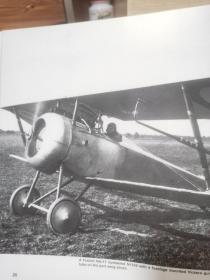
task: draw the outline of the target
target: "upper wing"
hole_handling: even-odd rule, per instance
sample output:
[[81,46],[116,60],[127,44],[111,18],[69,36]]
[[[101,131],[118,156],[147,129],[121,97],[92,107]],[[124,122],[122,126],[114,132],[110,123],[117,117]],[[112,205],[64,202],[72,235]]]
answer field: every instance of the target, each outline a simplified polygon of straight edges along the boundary
[[[176,84],[171,84],[128,90],[117,92],[107,93],[89,96],[85,96],[80,98],[83,102],[99,110],[104,114],[125,120],[133,120],[133,112],[137,101],[139,98],[141,104],[139,108],[137,118],[144,120],[156,120],[179,119],[187,119],[187,112],[181,87],[181,83],[174,83]],[[191,81],[182,83],[185,87],[186,91],[190,93],[195,105],[195,110],[198,118],[210,118],[210,79],[202,79],[204,80]]]
[[[96,95],[80,96],[79,101],[88,105],[92,108],[106,115],[112,116],[124,120],[133,120],[133,113],[138,97],[142,101],[137,115],[138,119],[148,120],[181,119],[187,119],[187,111],[185,105],[184,98],[181,89],[181,83],[174,84],[155,86],[146,88],[100,94]],[[185,85],[186,91],[190,93],[195,106],[195,110],[198,118],[210,119],[210,79],[205,79],[196,81],[186,82],[182,83]],[[39,115],[50,110],[56,106],[56,100],[52,100],[39,103],[26,104],[15,106],[21,118],[30,123],[32,123],[34,118],[37,113],[37,109]],[[60,99],[60,105],[62,109],[68,112],[73,110],[72,106],[73,106],[75,98]],[[6,109],[12,110],[12,106]]]

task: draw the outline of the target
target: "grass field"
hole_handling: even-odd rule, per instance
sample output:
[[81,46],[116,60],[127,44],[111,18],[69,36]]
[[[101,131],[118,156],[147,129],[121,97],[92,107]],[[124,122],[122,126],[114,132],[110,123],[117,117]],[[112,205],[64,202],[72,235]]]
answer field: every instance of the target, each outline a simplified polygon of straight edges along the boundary
[[[72,236],[57,236],[48,231],[46,224],[46,216],[40,213],[34,216],[16,217],[9,214],[9,200],[12,193],[18,186],[31,182],[35,172],[25,164],[9,157],[10,153],[22,155],[23,149],[19,135],[1,134],[0,139],[0,204],[1,208],[0,221],[0,253],[42,254],[49,255],[66,255],[118,259],[167,266],[183,268],[210,269],[210,215],[201,211],[197,206],[188,205],[155,198],[139,196],[126,193],[106,192],[102,189],[92,187],[85,196],[85,201],[80,203],[83,215],[82,224],[78,232]],[[137,141],[157,154],[200,175],[201,171],[196,153],[174,142],[164,139],[145,139]],[[43,176],[40,181],[39,188],[41,192],[46,191],[56,184],[56,176]],[[75,182],[73,195],[81,189],[82,184]],[[206,144],[210,146],[210,142]]]

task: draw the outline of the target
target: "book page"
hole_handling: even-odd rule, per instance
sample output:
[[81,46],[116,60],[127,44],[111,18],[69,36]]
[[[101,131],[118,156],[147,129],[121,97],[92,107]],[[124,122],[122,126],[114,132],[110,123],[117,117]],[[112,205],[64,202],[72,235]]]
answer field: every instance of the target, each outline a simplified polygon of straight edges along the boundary
[[0,124],[0,279],[32,280],[37,279],[105,279],[110,278],[131,279],[170,279],[177,280],[210,279],[210,224],[209,219],[210,199],[208,175],[208,159],[210,143],[209,113],[210,105],[210,6],[194,8],[123,18],[38,28],[6,31],[0,33]]
[[146,15],[112,19],[105,21],[100,21],[70,24],[39,28],[30,28],[22,30],[3,31],[3,48],[2,81],[2,94],[0,103],[2,107],[25,103],[32,102],[75,96],[140,88],[164,84],[168,84],[190,80],[208,78],[210,71],[210,63],[208,55],[210,47],[210,35],[207,28],[210,16],[210,6],[201,6],[201,7],[157,13]]

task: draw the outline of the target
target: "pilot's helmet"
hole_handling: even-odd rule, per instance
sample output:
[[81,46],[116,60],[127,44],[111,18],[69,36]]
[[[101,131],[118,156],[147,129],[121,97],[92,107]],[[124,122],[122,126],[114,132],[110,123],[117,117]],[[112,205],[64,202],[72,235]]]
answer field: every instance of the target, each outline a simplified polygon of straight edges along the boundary
[[111,133],[116,132],[117,128],[116,129],[116,124],[112,122],[110,123],[109,123],[106,129],[107,133]]

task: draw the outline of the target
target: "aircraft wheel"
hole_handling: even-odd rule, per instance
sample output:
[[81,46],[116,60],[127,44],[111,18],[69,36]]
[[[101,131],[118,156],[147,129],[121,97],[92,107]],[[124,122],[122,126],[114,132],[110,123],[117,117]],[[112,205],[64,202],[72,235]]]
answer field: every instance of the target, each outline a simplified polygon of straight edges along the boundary
[[[11,213],[18,216],[29,215],[34,215],[37,210],[31,207],[31,208],[26,207],[28,206],[24,206],[25,201],[27,197],[30,187],[29,185],[25,185],[16,189],[13,193],[10,199],[10,209]],[[38,190],[37,189],[33,189],[29,202],[31,202],[39,198],[40,196],[40,194]]]
[[53,202],[48,211],[47,216],[47,224],[49,229],[56,234],[69,234],[73,235],[77,230],[80,224],[81,220],[81,210],[77,202],[67,197],[60,197],[59,199]]

